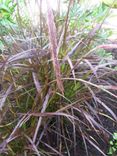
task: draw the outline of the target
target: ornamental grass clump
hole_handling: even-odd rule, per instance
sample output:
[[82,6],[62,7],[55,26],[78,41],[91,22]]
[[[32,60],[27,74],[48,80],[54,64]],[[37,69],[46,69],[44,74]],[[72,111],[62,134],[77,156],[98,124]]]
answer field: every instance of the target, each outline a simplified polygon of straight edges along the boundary
[[[40,156],[53,155],[58,155],[62,156],[69,155],[77,155],[77,147],[80,145],[86,151],[86,155],[90,154],[89,147],[93,147],[103,155],[106,155],[100,146],[100,139],[103,143],[107,142],[111,133],[104,125],[102,119],[103,117],[111,121],[112,124],[116,124],[117,120],[116,113],[111,108],[109,102],[105,101],[106,97],[114,101],[113,107],[116,107],[116,100],[117,96],[116,92],[117,88],[116,81],[117,70],[112,67],[117,65],[117,61],[111,58],[98,56],[98,53],[117,45],[109,44],[100,44],[99,40],[105,43],[106,39],[99,37],[105,33],[108,37],[108,31],[102,30],[103,18],[101,19],[103,12],[97,18],[95,15],[94,10],[84,12],[81,9],[79,4],[71,1],[68,4],[68,9],[65,15],[62,15],[58,12],[54,15],[48,1],[46,1],[47,9],[47,16],[43,15],[41,6],[40,9],[40,19],[39,27],[35,29],[30,19],[24,20],[20,14],[20,2],[16,4],[17,8],[15,13],[16,15],[16,24],[19,30],[13,29],[5,35],[3,34],[1,37],[4,48],[0,56],[0,137],[0,153],[10,155],[36,155]],[[73,15],[73,11],[77,6],[79,10],[77,13],[77,22]],[[95,21],[100,23],[95,25],[90,18],[90,13]],[[25,2],[22,7],[27,8],[27,6]],[[96,7],[98,16],[100,10]],[[85,25],[80,25],[81,20]],[[40,1],[40,7],[42,2]],[[106,15],[108,11],[106,10]]]

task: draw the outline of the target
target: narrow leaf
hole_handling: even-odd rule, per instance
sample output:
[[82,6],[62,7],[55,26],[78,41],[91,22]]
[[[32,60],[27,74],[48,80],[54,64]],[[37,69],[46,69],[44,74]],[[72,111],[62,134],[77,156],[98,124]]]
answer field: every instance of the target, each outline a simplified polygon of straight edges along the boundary
[[64,94],[64,90],[63,85],[61,78],[60,67],[57,56],[57,44],[56,29],[54,19],[53,13],[51,7],[49,6],[49,2],[50,1],[46,0],[47,6],[47,22],[48,26],[49,38],[51,51],[51,55],[53,63],[53,65],[57,81],[57,83],[58,87],[62,94]]

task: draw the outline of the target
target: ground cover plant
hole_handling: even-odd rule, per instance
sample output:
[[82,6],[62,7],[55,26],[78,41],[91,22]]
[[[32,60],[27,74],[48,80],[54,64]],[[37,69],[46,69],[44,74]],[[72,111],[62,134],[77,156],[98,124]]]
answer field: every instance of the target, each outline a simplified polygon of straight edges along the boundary
[[110,142],[110,146],[108,154],[111,155],[116,155],[117,151],[117,134],[116,131],[113,135],[113,137],[111,141]]
[[[110,45],[107,40],[112,31],[106,30],[102,27],[105,19],[109,14],[110,8],[102,4],[89,10],[84,10],[78,1],[66,1],[67,11],[63,15],[60,11],[60,3],[58,3],[58,9],[55,13],[51,8],[48,0],[46,1],[47,9],[46,16],[42,11],[42,0],[39,1],[39,22],[37,27],[35,27],[29,17],[27,17],[29,1],[21,1],[13,2],[13,6],[14,12],[8,12],[10,6],[10,0],[0,1],[2,5],[5,2],[5,3],[8,8],[0,10],[1,15],[4,16],[4,11],[10,14],[8,19],[14,19],[12,27],[5,29],[5,33],[0,34],[1,44],[0,67],[0,155],[9,155],[13,156],[18,155],[33,156],[31,155],[46,156],[52,156],[56,155],[65,156],[82,156],[87,155],[91,156],[102,155],[106,156],[108,152],[109,139],[113,136],[113,132],[116,131],[117,125],[117,114],[116,110],[117,106],[117,72],[116,68],[117,62],[115,55],[111,51],[117,49],[117,45],[112,43]],[[26,12],[23,16],[21,11],[22,7]],[[0,23],[1,30],[3,30],[2,24]],[[2,19],[6,21],[6,16]],[[103,146],[105,143],[105,150]]]

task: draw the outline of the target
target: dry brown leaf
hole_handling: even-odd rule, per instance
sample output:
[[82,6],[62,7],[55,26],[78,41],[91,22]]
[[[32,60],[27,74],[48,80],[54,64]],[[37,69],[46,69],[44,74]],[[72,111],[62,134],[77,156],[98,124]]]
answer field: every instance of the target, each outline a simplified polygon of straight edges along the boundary
[[47,8],[47,22],[48,26],[49,38],[51,51],[51,55],[53,63],[53,65],[56,77],[58,87],[62,94],[64,94],[64,89],[63,84],[61,79],[60,66],[59,61],[58,63],[57,50],[57,42],[56,31],[56,27],[55,25],[53,13],[51,7],[49,6],[49,2],[50,1],[46,0]]

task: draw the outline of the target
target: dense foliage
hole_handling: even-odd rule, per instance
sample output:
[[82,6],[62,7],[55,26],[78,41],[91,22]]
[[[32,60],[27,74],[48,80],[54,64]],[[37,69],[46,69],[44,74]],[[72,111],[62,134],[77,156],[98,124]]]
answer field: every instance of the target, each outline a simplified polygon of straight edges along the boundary
[[[113,111],[113,106],[116,110],[116,100],[117,96],[116,92],[117,88],[115,85],[117,82],[116,78],[117,74],[116,67],[115,67],[117,63],[113,54],[111,51],[117,48],[117,44],[107,44],[108,42],[107,38],[111,34],[111,30],[105,29],[103,27],[103,23],[109,12],[109,8],[103,4],[91,9],[85,9],[76,1],[67,1],[66,4],[68,9],[64,13],[60,13],[59,10],[61,4],[58,2],[58,11],[54,12],[49,5],[49,1],[46,1],[47,9],[47,15],[43,14],[42,9],[42,1],[40,0],[39,7],[39,23],[37,27],[33,25],[32,21],[28,16],[28,9],[25,9],[24,15],[22,12],[22,7],[27,8],[30,1],[22,1],[0,0],[0,47],[1,51],[0,60],[0,153],[14,156],[17,155],[26,155],[30,156],[35,155],[41,156],[58,155],[63,156],[68,155],[68,156],[77,154],[77,146],[86,150],[85,155],[90,156],[90,152],[89,148],[92,147],[105,156],[107,151],[103,151],[100,145],[100,141],[106,144],[112,134],[105,126],[101,119],[105,119],[115,125],[117,121],[116,112]],[[112,108],[110,103],[114,103]]]

